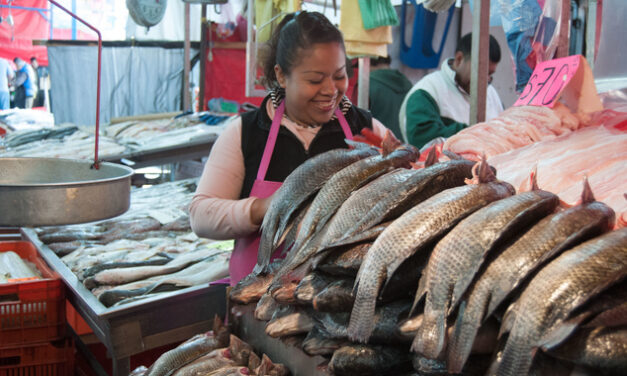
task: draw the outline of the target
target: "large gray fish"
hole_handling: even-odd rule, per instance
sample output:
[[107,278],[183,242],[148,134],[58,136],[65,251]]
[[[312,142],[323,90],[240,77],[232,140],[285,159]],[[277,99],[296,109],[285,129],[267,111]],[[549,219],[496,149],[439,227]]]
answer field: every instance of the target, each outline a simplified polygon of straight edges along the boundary
[[334,352],[329,365],[329,369],[336,375],[378,375],[389,374],[394,371],[398,370],[402,370],[408,366],[409,360],[409,354],[405,347],[379,346],[370,346],[354,344],[342,347]]
[[237,303],[246,304],[257,301],[265,294],[269,286],[272,281],[274,272],[280,267],[282,260],[278,260],[269,264],[269,268],[266,274],[259,274],[251,273],[238,282],[231,290],[229,295],[230,299]]
[[356,149],[335,149],[318,155],[309,159],[293,171],[285,180],[280,188],[275,193],[261,226],[262,234],[258,253],[257,272],[264,271],[270,261],[271,255],[278,246],[287,226],[294,213],[309,197],[317,192],[329,179],[333,175],[340,170],[361,159],[378,154],[375,148],[358,148]]
[[411,349],[429,358],[435,359],[443,349],[445,336],[446,318],[455,307],[459,299],[471,282],[486,256],[498,242],[506,240],[516,233],[549,214],[557,207],[559,200],[557,196],[545,191],[533,190],[494,202],[472,214],[463,220],[438,243],[432,252],[427,266],[424,270],[415,299],[414,305],[426,294],[424,318]]
[[353,191],[394,168],[405,166],[419,157],[419,152],[415,147],[406,144],[386,155],[377,155],[358,161],[339,171],[329,179],[316,196],[302,221],[301,226],[294,245],[285,260],[283,268],[278,272],[279,276],[301,264],[311,256],[317,249],[314,244],[308,246],[309,240],[313,235],[321,230],[342,204],[346,201]]
[[505,375],[526,375],[532,363],[534,351],[539,347],[559,343],[570,333],[577,324],[564,322],[572,311],[609,287],[627,277],[627,227],[602,235],[563,253],[540,270],[529,283],[515,303],[509,306],[502,322],[500,337],[504,338],[503,334],[508,333],[504,348],[496,357],[488,374]]
[[349,328],[349,339],[366,343],[373,329],[373,318],[377,297],[382,284],[390,279],[398,267],[418,250],[438,238],[465,217],[491,202],[515,194],[514,188],[508,183],[497,181],[485,160],[479,166],[478,183],[449,189],[439,193],[414,207],[390,224],[376,240],[363,261],[355,282],[357,291]]
[[365,230],[380,222],[386,221],[397,217],[410,208],[432,196],[444,190],[463,185],[466,178],[472,177],[471,169],[475,163],[467,160],[460,160],[437,163],[419,170],[414,170],[411,176],[396,186],[392,194],[386,196],[370,207],[366,214],[363,214],[356,218],[351,218],[348,229],[344,229],[339,239],[333,241],[337,243],[343,239],[348,238]]
[[312,303],[314,310],[321,312],[350,312],[354,302],[354,298],[352,288],[354,284],[354,278],[342,278],[331,283],[327,286],[314,297]]
[[477,277],[475,282],[468,290],[468,295],[460,305],[453,336],[447,349],[449,372],[460,372],[470,351],[475,333],[483,321],[493,313],[496,309],[524,280],[537,267],[561,252],[581,242],[611,229],[614,219],[614,211],[606,205],[595,200],[586,181],[582,199],[582,204],[544,218],[493,259]]
[[372,244],[373,243],[367,242],[347,246],[343,246],[329,252],[321,262],[316,265],[316,268],[325,273],[338,276],[346,276],[355,277],[364,258]]
[[582,321],[582,326],[589,327],[605,326],[609,327],[616,326],[627,326],[627,279],[613,286],[596,297],[592,299],[587,303],[571,313],[569,320],[573,320]]
[[607,327],[585,328],[580,329],[564,342],[557,347],[548,351],[549,354],[558,358],[577,364],[593,368],[602,374],[605,372],[610,372],[617,375],[622,374],[627,370],[627,326],[619,327]]

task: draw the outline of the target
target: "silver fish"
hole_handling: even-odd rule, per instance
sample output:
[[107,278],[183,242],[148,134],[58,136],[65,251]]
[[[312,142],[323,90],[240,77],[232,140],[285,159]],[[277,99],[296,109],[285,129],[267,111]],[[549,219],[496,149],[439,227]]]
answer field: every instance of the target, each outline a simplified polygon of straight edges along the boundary
[[458,300],[471,282],[487,255],[499,241],[505,240],[515,233],[551,213],[556,207],[559,201],[557,196],[546,191],[534,190],[509,197],[492,203],[472,214],[463,220],[438,243],[432,252],[427,266],[424,270],[415,299],[414,306],[426,294],[424,319],[412,346],[413,350],[429,358],[436,359],[443,349],[445,336],[446,318],[455,307]]
[[455,326],[454,335],[448,347],[448,366],[450,372],[460,372],[466,359],[470,352],[474,336],[482,321],[489,317],[506,298],[524,281],[525,277],[543,263],[568,248],[592,237],[611,229],[614,219],[614,214],[611,208],[602,203],[595,201],[586,182],[583,194],[583,204],[549,216],[541,220],[512,244],[494,258],[479,275],[474,283],[468,290],[468,297],[461,303]]
[[463,218],[491,202],[515,194],[514,188],[507,183],[496,181],[487,164],[484,162],[480,164],[479,183],[448,189],[430,198],[406,212],[386,228],[373,244],[365,258],[358,273],[355,284],[357,291],[349,328],[349,339],[366,343],[373,329],[373,317],[377,296],[383,282],[389,280],[399,266],[419,249],[439,237]]
[[516,302],[509,307],[504,317],[500,334],[509,333],[503,350],[499,353],[490,369],[489,374],[503,375],[526,375],[532,363],[534,349],[561,342],[565,335],[570,334],[575,323],[569,325],[565,321],[571,312],[591,298],[627,276],[627,227],[600,236],[567,251],[559,256],[543,268],[535,275]]

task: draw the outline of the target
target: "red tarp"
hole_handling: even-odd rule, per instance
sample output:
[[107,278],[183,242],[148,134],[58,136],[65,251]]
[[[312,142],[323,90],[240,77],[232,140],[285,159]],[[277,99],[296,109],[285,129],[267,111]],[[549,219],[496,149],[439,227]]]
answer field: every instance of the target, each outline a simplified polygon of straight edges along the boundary
[[[10,60],[18,56],[28,62],[32,56],[36,57],[41,65],[48,65],[47,51],[45,46],[32,46],[32,40],[48,40],[49,36],[49,24],[47,19],[50,15],[48,11],[48,4],[47,0],[12,0],[10,8],[7,0],[0,0],[0,16],[4,20],[0,24],[0,57]],[[9,25],[7,18],[10,14],[13,20],[13,26]]]

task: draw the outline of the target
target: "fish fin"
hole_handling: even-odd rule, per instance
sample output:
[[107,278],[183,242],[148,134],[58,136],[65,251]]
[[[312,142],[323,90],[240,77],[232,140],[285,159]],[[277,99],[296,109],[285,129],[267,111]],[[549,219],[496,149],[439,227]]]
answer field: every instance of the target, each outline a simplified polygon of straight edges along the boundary
[[347,330],[349,339],[355,342],[367,343],[374,329],[374,318],[378,291],[382,281],[386,279],[386,275],[385,270],[378,271],[369,270],[375,280],[372,284],[368,284],[360,283],[356,293],[353,307],[351,313],[349,323]]
[[433,310],[425,310],[423,320],[417,334],[412,342],[411,351],[421,354],[426,357],[432,359],[437,359],[444,346],[444,341],[446,334],[446,325],[443,313]]
[[[393,134],[390,130],[387,130],[385,135],[382,140],[381,145],[383,149],[382,156],[386,156],[395,150],[402,144]],[[365,131],[368,128],[364,128]]]
[[581,202],[582,204],[589,203],[596,201],[589,183],[587,175],[584,175],[583,184],[583,189],[581,197]]
[[360,133],[363,136],[367,139],[369,144],[374,145],[372,146],[382,147],[383,145],[384,138],[382,138],[374,133],[371,129],[367,128],[363,128]]
[[558,325],[551,328],[544,334],[537,345],[542,347],[544,350],[548,350],[557,346],[569,337],[577,328],[579,324],[587,315],[580,315],[572,319],[567,320]]
[[499,332],[498,337],[500,338],[506,333],[510,332],[512,329],[516,320],[516,303],[512,303],[507,309],[504,315]]
[[430,150],[424,163],[424,167],[428,167],[433,165],[438,162],[438,159],[437,146],[433,146]]
[[518,192],[520,193],[532,191],[539,190],[539,188],[537,184],[537,163],[536,163],[533,168],[529,175],[529,178],[524,180],[523,181],[518,188]]

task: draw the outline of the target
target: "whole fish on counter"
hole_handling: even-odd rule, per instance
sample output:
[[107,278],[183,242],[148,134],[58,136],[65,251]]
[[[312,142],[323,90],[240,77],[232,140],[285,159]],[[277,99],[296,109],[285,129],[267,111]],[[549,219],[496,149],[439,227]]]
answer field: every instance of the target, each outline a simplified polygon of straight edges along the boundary
[[18,254],[13,251],[0,252],[0,283],[6,283],[12,279],[35,278],[42,278],[42,276],[38,269],[30,261],[22,259]]
[[482,321],[489,317],[514,289],[540,264],[566,249],[581,242],[611,229],[614,219],[614,212],[606,205],[596,201],[586,180],[582,196],[582,204],[544,218],[491,261],[469,289],[468,297],[461,303],[455,326],[454,335],[448,347],[448,366],[450,372],[460,372],[466,359],[470,352],[474,336]]
[[277,191],[268,209],[261,226],[262,233],[258,255],[258,260],[255,272],[265,272],[271,256],[274,251],[280,244],[284,233],[293,214],[307,199],[321,188],[334,173],[359,160],[377,154],[377,149],[366,147],[354,149],[336,149],[318,155],[309,159],[302,164],[289,175]]
[[423,321],[412,346],[412,350],[435,360],[443,349],[446,330],[446,318],[455,307],[459,299],[473,279],[487,255],[499,241],[504,241],[549,214],[557,207],[559,200],[556,195],[538,189],[534,176],[533,190],[496,201],[470,215],[449,232],[434,248],[427,266],[424,270],[415,298],[414,305],[426,295]]
[[361,342],[367,342],[373,328],[373,317],[377,298],[381,285],[392,277],[397,268],[407,259],[420,249],[439,237],[465,217],[491,202],[513,195],[515,191],[513,187],[507,183],[497,181],[485,160],[479,164],[478,183],[449,189],[437,194],[406,212],[393,222],[377,239],[368,252],[358,273],[355,284],[357,291],[349,326],[349,339]]
[[188,364],[180,368],[172,374],[175,376],[201,376],[221,368],[235,365],[235,362],[231,358],[230,352],[228,348],[219,348],[221,349],[216,349],[202,356]]
[[564,322],[573,310],[612,285],[627,277],[627,229],[620,229],[605,234],[584,243],[563,253],[539,271],[529,283],[520,296],[507,310],[501,328],[501,335],[508,333],[504,347],[491,366],[489,373],[499,375],[526,375],[532,363],[534,350],[539,347],[559,343],[576,327],[577,323]]

